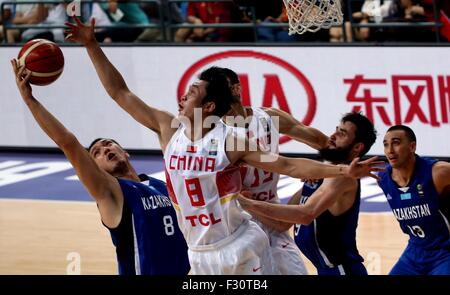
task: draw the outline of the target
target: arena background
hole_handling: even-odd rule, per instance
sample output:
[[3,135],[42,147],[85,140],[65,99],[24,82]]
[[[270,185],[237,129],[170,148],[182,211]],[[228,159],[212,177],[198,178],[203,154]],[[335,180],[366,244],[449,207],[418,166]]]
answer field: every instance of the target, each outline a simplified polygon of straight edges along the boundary
[[[105,53],[126,79],[130,89],[152,106],[176,113],[178,97],[202,69],[214,65],[230,67],[240,74],[244,89],[244,103],[256,106],[278,107],[292,114],[298,119],[330,135],[343,113],[359,109],[373,120],[380,136],[369,155],[383,155],[382,138],[387,128],[393,124],[407,124],[416,131],[418,138],[418,153],[448,160],[450,148],[449,130],[450,100],[450,48],[446,46],[315,46],[298,44],[294,46],[187,46],[161,45],[104,47]],[[117,274],[114,249],[107,231],[101,224],[95,204],[79,182],[70,164],[40,129],[23,103],[16,88],[9,60],[18,54],[21,46],[0,46],[0,274]],[[64,73],[54,84],[44,87],[33,87],[34,95],[87,146],[93,139],[101,136],[114,138],[132,153],[133,163],[138,171],[162,178],[163,163],[157,139],[152,132],[142,127],[116,106],[103,89],[84,49],[77,46],[61,46],[66,60]],[[407,239],[400,231],[376,182],[370,179],[363,179],[361,213],[358,231],[358,244],[370,274],[386,274],[403,250]],[[294,156],[299,155],[315,158],[315,152],[302,144],[288,140],[281,145],[281,152]],[[279,186],[280,197],[284,201],[303,185],[300,181],[282,176]],[[314,270],[308,262],[310,273],[314,274]]]

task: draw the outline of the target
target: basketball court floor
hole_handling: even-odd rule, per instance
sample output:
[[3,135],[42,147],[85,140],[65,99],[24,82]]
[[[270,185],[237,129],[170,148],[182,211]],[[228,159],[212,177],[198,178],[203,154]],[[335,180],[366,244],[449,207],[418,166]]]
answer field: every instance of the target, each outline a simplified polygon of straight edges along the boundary
[[[102,226],[96,206],[78,180],[71,166],[62,154],[0,153],[0,274],[117,274],[117,268],[114,249],[107,229]],[[387,274],[400,255],[406,244],[407,238],[400,230],[380,190],[373,179],[362,179],[362,194],[361,211],[357,236],[358,246],[370,274]],[[164,179],[162,156],[132,156],[132,162],[138,173],[144,172],[154,177]],[[279,195],[284,202],[302,185],[300,181],[284,176],[279,181]],[[305,259],[310,274],[315,274],[314,267]]]

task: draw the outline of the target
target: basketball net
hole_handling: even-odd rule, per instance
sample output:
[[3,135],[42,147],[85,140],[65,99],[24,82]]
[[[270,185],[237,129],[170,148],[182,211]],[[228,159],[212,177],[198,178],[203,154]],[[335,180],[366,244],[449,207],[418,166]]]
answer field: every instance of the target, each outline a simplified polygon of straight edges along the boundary
[[289,23],[289,35],[296,34],[302,34],[308,31],[311,32],[315,32],[323,28],[329,28],[334,25],[341,25],[343,21],[343,15],[341,7],[341,0],[283,0],[286,7]]

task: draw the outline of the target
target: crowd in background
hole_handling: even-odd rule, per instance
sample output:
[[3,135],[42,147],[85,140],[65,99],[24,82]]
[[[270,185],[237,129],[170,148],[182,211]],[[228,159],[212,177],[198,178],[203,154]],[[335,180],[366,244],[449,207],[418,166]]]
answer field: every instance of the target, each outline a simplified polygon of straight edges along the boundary
[[[419,0],[343,0],[343,9],[345,22],[343,26],[300,35],[288,35],[288,16],[282,0],[259,1],[251,0],[244,1],[194,2],[185,1],[175,2],[164,0],[158,2],[121,1],[110,0],[106,1],[81,2],[81,14],[83,22],[95,17],[97,26],[96,33],[97,39],[102,42],[240,42],[329,42],[355,41],[382,42],[396,41],[403,42],[436,42],[436,26],[417,26],[417,24],[432,23],[437,20],[442,24],[439,31],[441,41],[450,41],[450,0]],[[71,1],[61,1],[61,3],[19,3],[26,0],[0,0],[0,4],[4,2],[13,2],[13,4],[5,4],[0,19],[0,41],[7,43],[25,42],[35,38],[43,38],[59,42],[64,42],[63,28],[48,28],[48,26],[63,26],[69,18],[65,10]],[[251,26],[241,27],[201,27],[205,24],[258,24],[256,31]],[[409,26],[374,26],[370,24],[406,24],[413,24]],[[11,25],[27,25],[33,28],[10,28]],[[182,27],[187,24],[198,25],[193,27]],[[165,31],[160,30],[163,23]]]

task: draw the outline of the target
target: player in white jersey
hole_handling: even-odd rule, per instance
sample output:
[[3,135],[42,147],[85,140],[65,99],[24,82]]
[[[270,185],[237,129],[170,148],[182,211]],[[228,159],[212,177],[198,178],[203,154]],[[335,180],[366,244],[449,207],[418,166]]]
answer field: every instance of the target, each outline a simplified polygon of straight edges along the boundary
[[[328,137],[320,131],[314,128],[304,125],[290,115],[282,111],[271,108],[249,107],[244,107],[241,102],[241,86],[238,75],[233,71],[229,69],[223,69],[229,81],[233,94],[236,98],[236,102],[232,105],[231,110],[224,118],[229,124],[236,123],[246,123],[248,139],[255,139],[262,150],[279,154],[279,131],[299,141],[303,142],[316,149],[326,148]],[[259,216],[256,220],[269,237],[272,256],[276,265],[276,271],[282,274],[291,275],[299,275],[308,274],[304,264],[299,250],[287,229],[291,228],[290,224],[276,221],[268,219],[263,216]],[[241,172],[243,179],[243,189],[252,193],[252,199],[274,203],[280,203],[277,192],[277,187],[279,178],[279,174],[262,170],[248,165],[241,165]],[[246,119],[238,121],[235,116],[241,116]],[[271,117],[277,117],[278,121],[274,122]]]
[[[214,67],[202,72],[198,80],[190,86],[187,93],[182,96],[177,117],[167,112],[156,109],[146,104],[129,90],[121,75],[104,54],[94,36],[95,20],[88,26],[84,25],[75,17],[76,24],[68,24],[67,40],[80,42],[85,46],[103,85],[110,96],[137,121],[157,133],[164,156],[168,179],[168,187],[171,192],[173,202],[178,209],[178,222],[189,247],[189,258],[193,274],[258,274],[271,273],[270,266],[267,262],[269,243],[264,231],[252,221],[248,221],[238,205],[236,198],[240,188],[238,174],[226,168],[241,161],[253,166],[270,171],[289,175],[298,178],[322,178],[346,175],[352,177],[372,176],[371,171],[378,171],[380,163],[374,158],[361,162],[353,161],[351,165],[335,166],[306,159],[282,157],[259,150],[253,151],[249,149],[249,141],[244,137],[237,137],[233,129],[220,122],[220,118],[228,112],[235,99],[231,93],[227,78]],[[220,181],[224,181],[225,185],[220,185]]]

